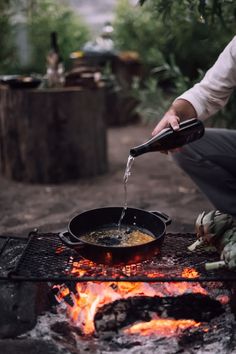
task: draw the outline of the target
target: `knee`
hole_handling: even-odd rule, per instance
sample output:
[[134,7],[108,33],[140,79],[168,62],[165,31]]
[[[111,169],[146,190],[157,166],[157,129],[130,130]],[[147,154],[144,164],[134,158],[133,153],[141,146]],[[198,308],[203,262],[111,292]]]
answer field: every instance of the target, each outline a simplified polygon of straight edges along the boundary
[[199,160],[199,156],[189,147],[185,147],[180,150],[180,151],[172,153],[172,158],[176,164],[180,166],[181,168],[186,169],[190,166],[197,164]]
[[172,158],[176,164],[181,166],[187,163],[187,161],[189,158],[187,157],[185,152],[183,151],[179,151],[177,152],[173,152],[172,154]]

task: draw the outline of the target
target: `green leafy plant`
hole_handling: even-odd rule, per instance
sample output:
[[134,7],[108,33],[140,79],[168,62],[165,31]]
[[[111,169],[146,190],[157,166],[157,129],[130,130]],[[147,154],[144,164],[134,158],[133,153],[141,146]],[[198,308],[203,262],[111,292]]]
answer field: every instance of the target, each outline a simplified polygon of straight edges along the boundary
[[148,124],[161,118],[166,110],[170,104],[172,99],[168,96],[164,94],[166,93],[158,86],[155,78],[149,77],[145,82],[145,84],[141,84],[139,79],[137,78],[134,80],[132,88],[132,93],[139,103],[136,109],[137,112],[141,118],[143,123]]
[[68,62],[69,54],[73,51],[79,50],[86,41],[88,40],[89,34],[88,30],[79,17],[72,12],[72,10],[65,6],[58,5],[56,1],[48,0],[40,0],[33,10],[32,13],[29,17],[27,23],[30,41],[32,50],[31,63],[29,70],[32,70],[42,72],[45,70],[45,56],[50,46],[50,32],[54,31],[58,33],[58,42],[61,54],[64,61]]
[[[143,121],[145,123],[156,121],[161,118],[170,105],[174,98],[180,94],[188,88],[190,84],[190,80],[182,74],[179,68],[175,63],[173,56],[170,60],[170,64],[164,64],[163,66],[157,67],[152,70],[150,75],[146,78],[144,82],[137,78],[133,81],[132,92],[137,99],[139,103],[137,110]],[[163,83],[166,80],[172,82],[171,89],[163,89]],[[159,79],[162,81],[162,85],[159,84]]]
[[37,2],[37,6],[34,7],[31,13],[28,17],[27,24],[29,37],[31,48],[31,63],[29,66],[28,70],[33,70],[41,73],[45,71],[45,57],[50,47],[50,32],[54,31],[58,33],[58,42],[61,54],[64,62],[68,67],[69,61],[69,54],[73,51],[79,50],[82,46],[89,38],[89,32],[87,28],[80,18],[73,13],[71,9],[64,5],[58,5],[57,1],[47,0],[42,0]]
[[180,0],[177,2],[174,0],[139,0],[139,3],[141,6],[151,1],[155,6],[158,14],[166,18],[170,18],[173,9],[176,3],[183,8],[184,11],[188,11],[190,10],[200,14],[204,21],[212,22],[219,21],[226,26],[230,22],[235,22],[236,12],[236,3],[232,0]]
[[[61,55],[66,65],[68,65],[69,54],[73,51],[79,50],[90,37],[88,28],[83,22],[81,18],[77,15],[66,5],[60,4],[55,0],[45,0],[23,1],[9,0],[4,8],[4,16],[0,21],[6,21],[5,28],[8,32],[4,31],[4,43],[3,47],[5,61],[5,65],[0,67],[8,73],[27,73],[36,72],[41,74],[45,72],[45,57],[50,48],[50,32],[54,31],[58,33],[58,41]],[[16,35],[20,28],[24,28],[24,31],[27,33],[28,45],[30,49],[28,54],[29,58],[27,65],[22,65],[17,57],[17,51],[14,42],[14,37],[16,40]],[[11,57],[10,63],[7,54],[9,51],[9,43],[13,43],[11,46]]]
[[[153,111],[156,105],[159,106],[163,97],[176,97],[199,80],[215,61],[220,53],[235,34],[235,13],[232,1],[217,1],[183,0],[179,1],[169,0],[150,0],[142,1],[143,6],[132,7],[127,0],[119,0],[114,26],[115,30],[115,42],[118,50],[133,50],[139,53],[144,67],[145,75],[143,82],[140,86],[140,97],[146,100],[145,105],[149,105],[147,100],[150,99],[150,105],[154,105],[154,100],[150,97],[155,97],[153,90],[154,84],[150,85],[149,78],[156,80],[156,89],[164,91],[162,95],[160,91],[156,97],[158,103],[153,106]],[[224,126],[232,126],[232,115],[236,109],[236,102],[232,99],[223,112]],[[219,120],[215,118],[214,122],[218,124]]]
[[14,43],[14,36],[13,27],[10,21],[9,10],[10,0],[9,1],[5,0],[7,1],[1,1],[0,4],[0,26],[1,30],[0,41],[0,74],[4,74],[7,70],[13,66],[12,63],[15,62],[16,58],[16,49]]
[[162,65],[166,62],[160,49],[159,44],[162,39],[159,35],[161,32],[161,22],[153,20],[152,13],[149,9],[149,5],[142,8],[131,6],[128,0],[119,0],[116,11],[114,24],[114,40],[116,48],[121,51],[136,51],[140,56],[142,61],[147,69]]

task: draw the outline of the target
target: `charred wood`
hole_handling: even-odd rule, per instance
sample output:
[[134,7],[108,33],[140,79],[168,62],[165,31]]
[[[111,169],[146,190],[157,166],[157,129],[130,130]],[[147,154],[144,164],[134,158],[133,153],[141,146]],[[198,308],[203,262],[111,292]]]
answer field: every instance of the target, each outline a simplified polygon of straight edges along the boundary
[[206,295],[198,294],[185,294],[185,295],[174,297],[153,297],[139,296],[118,300],[112,303],[110,303],[100,308],[95,315],[94,322],[97,333],[109,331],[113,331],[116,332],[123,327],[131,324],[137,321],[150,321],[154,312],[156,314],[161,318],[190,319],[200,322],[206,322],[221,314],[224,310],[220,302]]

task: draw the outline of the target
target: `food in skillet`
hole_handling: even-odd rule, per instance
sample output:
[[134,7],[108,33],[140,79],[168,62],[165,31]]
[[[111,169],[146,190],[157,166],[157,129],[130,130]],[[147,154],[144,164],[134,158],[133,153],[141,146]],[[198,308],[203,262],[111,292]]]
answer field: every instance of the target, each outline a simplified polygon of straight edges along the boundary
[[104,229],[93,231],[80,236],[80,240],[94,244],[105,246],[114,247],[124,247],[141,245],[152,241],[156,238],[144,231],[141,231],[137,229],[123,229],[119,230],[116,225],[114,228]]

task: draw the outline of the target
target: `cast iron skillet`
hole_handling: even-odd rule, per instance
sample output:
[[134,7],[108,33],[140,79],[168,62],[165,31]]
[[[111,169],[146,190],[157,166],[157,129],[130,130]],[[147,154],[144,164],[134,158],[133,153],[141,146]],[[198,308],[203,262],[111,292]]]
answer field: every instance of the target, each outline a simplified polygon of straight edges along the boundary
[[117,265],[137,263],[152,257],[160,252],[161,247],[166,231],[166,225],[171,224],[171,219],[166,215],[160,212],[151,212],[140,209],[132,208],[127,208],[124,218],[122,222],[122,226],[125,226],[138,229],[154,236],[153,240],[144,244],[132,246],[124,246],[120,247],[91,243],[80,240],[80,237],[86,233],[108,228],[118,224],[123,208],[121,207],[105,207],[86,211],[76,216],[69,222],[68,231],[62,232],[58,235],[65,245],[74,249],[83,257],[98,263],[113,265]]

